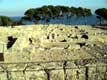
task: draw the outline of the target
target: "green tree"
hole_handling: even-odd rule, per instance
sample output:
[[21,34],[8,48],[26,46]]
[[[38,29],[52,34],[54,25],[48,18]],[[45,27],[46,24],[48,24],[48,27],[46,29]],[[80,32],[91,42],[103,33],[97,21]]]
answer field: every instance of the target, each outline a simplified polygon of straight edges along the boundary
[[86,8],[78,7],[79,8],[75,8],[74,14],[78,17],[76,18],[84,17],[84,25],[85,23],[85,26],[87,21],[86,16],[88,16],[92,15],[91,10]]
[[[94,12],[97,14],[97,18],[100,20],[100,24],[102,24],[102,21],[103,19],[107,20],[107,9],[105,8],[101,8],[99,9],[98,9]],[[99,17],[98,18],[98,16],[99,16]]]
[[[64,16],[66,15],[64,14],[69,14],[67,16],[68,22],[70,22],[70,18],[74,15],[76,15],[78,18],[82,16],[86,17],[87,16],[91,14],[91,10],[89,9],[84,8],[80,7],[79,8],[64,6],[57,6],[47,5],[49,6],[44,6],[37,8],[30,9],[25,12],[25,17],[22,19],[29,20],[36,19],[33,21],[38,21],[34,23],[36,23],[40,20],[42,19],[40,18],[43,17],[44,19],[41,20],[44,20],[47,22],[51,21],[49,20],[52,19],[56,18],[60,17],[60,18]],[[63,20],[62,18],[61,22]]]
[[30,9],[26,11],[24,15],[25,15],[31,18],[35,13],[35,9]]
[[10,26],[14,23],[13,22],[9,17],[5,16],[0,16],[0,26]]
[[100,16],[96,16],[96,17],[100,22],[100,26],[101,24],[102,18]]
[[83,15],[82,15],[84,18],[85,26],[87,22],[86,16],[91,16],[92,14],[90,9],[88,9],[84,8],[83,13]]
[[41,20],[40,16],[35,15],[33,16],[35,20],[34,22],[36,23],[40,22],[38,21]]

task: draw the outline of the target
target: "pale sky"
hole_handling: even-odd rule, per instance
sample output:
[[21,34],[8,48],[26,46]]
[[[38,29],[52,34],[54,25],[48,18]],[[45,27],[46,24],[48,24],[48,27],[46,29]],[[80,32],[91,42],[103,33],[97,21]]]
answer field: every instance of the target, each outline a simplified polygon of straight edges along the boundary
[[72,7],[70,6],[79,7],[85,7],[91,9],[93,13],[96,9],[101,8],[107,8],[107,0],[0,0],[0,15],[11,16],[23,16],[25,11],[30,8],[35,8],[40,7],[44,5],[62,5],[69,6]]

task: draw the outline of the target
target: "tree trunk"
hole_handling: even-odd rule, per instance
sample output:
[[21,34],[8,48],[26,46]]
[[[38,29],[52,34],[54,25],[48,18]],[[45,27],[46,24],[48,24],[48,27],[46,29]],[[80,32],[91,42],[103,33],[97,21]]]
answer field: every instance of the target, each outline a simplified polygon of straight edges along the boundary
[[84,18],[84,25],[87,25],[87,20],[85,15]]
[[100,18],[100,26],[102,24],[102,20]]

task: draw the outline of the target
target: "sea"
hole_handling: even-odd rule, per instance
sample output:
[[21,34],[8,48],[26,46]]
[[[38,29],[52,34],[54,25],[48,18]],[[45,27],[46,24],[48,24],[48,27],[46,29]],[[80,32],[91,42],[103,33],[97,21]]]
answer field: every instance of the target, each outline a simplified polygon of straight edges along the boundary
[[[84,24],[89,25],[94,25],[98,23],[99,21],[96,17],[95,15],[91,15],[91,16],[84,17],[80,17],[72,16],[71,18],[67,19],[65,15],[65,17],[55,18],[53,19],[52,17],[48,23],[49,24],[64,24],[68,25],[66,24],[77,25],[86,25]],[[15,16],[10,18],[15,21],[19,21],[21,18],[21,16]],[[23,23],[27,25],[31,25],[35,23],[31,21],[25,21],[24,19]],[[37,23],[44,24],[46,24],[46,21],[45,20],[41,20]]]

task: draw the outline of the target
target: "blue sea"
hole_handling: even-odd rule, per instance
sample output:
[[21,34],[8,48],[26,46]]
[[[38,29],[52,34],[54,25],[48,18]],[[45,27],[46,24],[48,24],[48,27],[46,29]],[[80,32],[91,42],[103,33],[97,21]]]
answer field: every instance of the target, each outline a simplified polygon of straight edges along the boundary
[[14,16],[9,18],[11,18],[11,19],[15,21],[19,21],[21,18],[21,16]]
[[[79,25],[85,25],[83,24],[92,25],[97,24],[98,20],[95,15],[91,15],[93,16],[82,17],[78,17],[74,16],[68,19],[66,17],[62,17],[53,19],[50,19],[50,23],[49,21],[48,24],[66,24]],[[11,17],[11,19],[15,21],[19,21],[21,18],[21,16],[14,16],[16,17]],[[23,21],[23,23],[29,25],[34,24],[34,22],[28,21]],[[46,23],[45,20],[40,20],[39,23],[41,24],[45,24]]]

